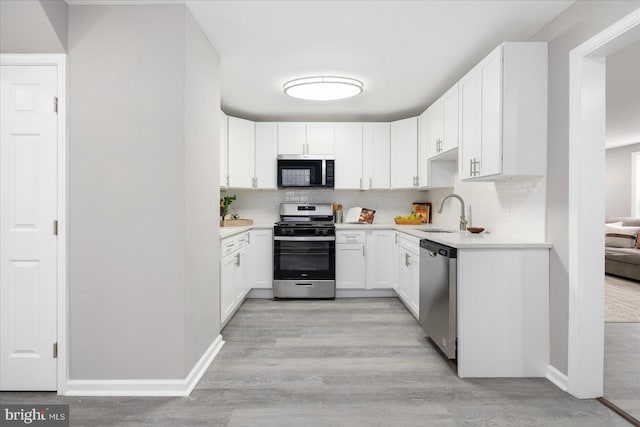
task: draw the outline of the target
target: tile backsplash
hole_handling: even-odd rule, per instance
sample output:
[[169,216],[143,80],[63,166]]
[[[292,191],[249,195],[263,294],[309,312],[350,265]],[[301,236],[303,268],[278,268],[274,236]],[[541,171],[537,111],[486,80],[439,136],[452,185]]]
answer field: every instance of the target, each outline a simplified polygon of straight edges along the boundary
[[433,210],[433,224],[457,230],[459,224],[460,206],[456,199],[448,199],[441,215],[436,212],[443,198],[453,192],[463,197],[466,205],[466,213],[469,226],[484,227],[488,232],[534,239],[544,239],[546,234],[546,180],[542,177],[534,177],[495,182],[463,182],[456,179],[454,188],[433,189],[428,191],[408,190],[385,190],[365,191],[343,190],[315,190],[298,192],[274,190],[228,190],[221,193],[223,195],[237,194],[237,199],[232,205],[232,213],[237,209],[241,218],[253,219],[255,223],[271,223],[277,221],[279,204],[288,200],[308,200],[312,202],[340,203],[345,211],[352,207],[357,206],[376,210],[375,223],[393,223],[394,216],[410,214],[412,202],[431,202]]

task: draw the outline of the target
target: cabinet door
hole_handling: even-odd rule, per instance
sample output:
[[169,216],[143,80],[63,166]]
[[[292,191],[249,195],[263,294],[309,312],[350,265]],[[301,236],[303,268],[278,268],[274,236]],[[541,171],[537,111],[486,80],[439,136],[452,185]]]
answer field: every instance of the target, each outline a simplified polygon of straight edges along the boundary
[[424,188],[429,186],[429,159],[432,155],[429,142],[429,136],[428,109],[418,117],[418,132],[419,146],[418,150],[419,176],[419,187]]
[[459,115],[459,97],[458,86],[457,83],[453,87],[446,92],[442,97],[442,111],[443,115],[442,138],[442,151],[445,152],[458,147],[459,123],[458,117]]
[[431,106],[427,109],[428,119],[428,131],[429,149],[430,157],[440,154],[443,150],[442,144],[443,138],[443,102],[441,97]]
[[248,270],[249,268],[247,260],[247,247],[245,246],[236,253],[236,271],[234,279],[234,302],[236,306],[240,304],[248,292]]
[[249,246],[249,261],[251,265],[249,272],[249,288],[272,288],[273,280],[273,229],[255,229],[250,231]]
[[414,188],[417,186],[417,167],[418,143],[417,134],[418,130],[417,121],[417,117],[391,122],[391,189]]
[[336,272],[336,289],[361,289],[365,288],[365,245],[358,243],[356,244],[336,244],[336,258],[335,262]]
[[391,168],[390,155],[391,151],[390,130],[390,123],[363,123],[363,187],[366,189],[390,189],[390,172]]
[[278,154],[304,154],[306,145],[306,124],[297,122],[283,122],[278,124]]
[[481,75],[482,110],[481,127],[481,163],[478,168],[479,172],[479,176],[486,176],[500,174],[502,171],[502,92],[501,84],[502,78],[502,51],[499,47],[491,53],[480,65]]
[[363,189],[362,167],[363,142],[363,128],[361,123],[337,123],[335,127],[335,189]]
[[411,283],[411,292],[409,298],[409,302],[410,306],[414,313],[414,316],[418,317],[419,313],[419,287],[420,273],[419,256],[414,253],[410,253],[410,265],[411,273],[410,271]]
[[460,179],[470,178],[474,176],[474,161],[481,161],[482,103],[481,78],[481,74],[477,67],[470,72],[459,82],[460,100],[460,132],[459,173]]
[[307,133],[306,137],[307,147],[307,154],[327,154],[329,155],[334,154],[334,123],[307,123],[306,128]]
[[221,110],[220,112],[220,157],[220,187],[225,189],[228,185],[228,122],[227,117]]
[[254,122],[229,116],[228,121],[228,138],[229,144],[228,148],[229,168],[229,188],[253,188],[254,168],[255,150],[254,152],[255,140],[255,131]]
[[409,252],[403,247],[399,247],[399,282],[397,291],[403,300],[403,301],[407,305],[411,291],[411,272],[410,268],[411,264],[409,256]]
[[368,289],[390,289],[395,288],[397,280],[396,273],[395,250],[395,231],[391,230],[374,230],[369,232],[366,242],[366,264],[367,268],[366,283]]
[[276,171],[278,136],[278,132],[277,123],[259,122],[255,124],[255,176],[254,187],[260,189],[277,189]]
[[220,303],[221,323],[223,323],[229,318],[235,307],[235,276],[237,259],[235,255],[230,255],[222,259],[220,270]]

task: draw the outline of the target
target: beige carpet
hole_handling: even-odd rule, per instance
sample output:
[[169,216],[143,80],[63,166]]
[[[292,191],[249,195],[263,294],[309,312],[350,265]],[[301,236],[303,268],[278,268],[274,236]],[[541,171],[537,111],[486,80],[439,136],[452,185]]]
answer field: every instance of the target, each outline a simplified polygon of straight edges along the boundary
[[634,322],[640,322],[640,282],[628,280],[614,276],[605,275],[605,322],[622,322],[627,323]]

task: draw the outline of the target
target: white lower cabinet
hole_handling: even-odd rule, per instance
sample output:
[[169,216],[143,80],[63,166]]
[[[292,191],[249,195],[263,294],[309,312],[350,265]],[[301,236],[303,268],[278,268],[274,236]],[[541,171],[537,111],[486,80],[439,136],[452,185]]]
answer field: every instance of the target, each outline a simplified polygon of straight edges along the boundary
[[366,236],[364,231],[354,230],[336,231],[336,255],[335,259],[336,277],[336,289],[364,289],[366,286],[366,265],[365,261],[366,253]]
[[419,314],[419,278],[420,274],[419,249],[419,239],[399,232],[398,255],[398,282],[397,292],[401,300],[417,320]]
[[251,265],[249,272],[249,288],[272,288],[273,282],[273,229],[254,229],[249,231],[249,258]]
[[366,242],[366,289],[392,289],[396,288],[397,282],[396,255],[395,239],[396,233],[394,230],[373,230],[368,232]]
[[225,323],[241,303],[248,292],[248,270],[249,272],[247,245],[250,233],[246,232],[221,240],[220,292],[221,316],[221,324]]

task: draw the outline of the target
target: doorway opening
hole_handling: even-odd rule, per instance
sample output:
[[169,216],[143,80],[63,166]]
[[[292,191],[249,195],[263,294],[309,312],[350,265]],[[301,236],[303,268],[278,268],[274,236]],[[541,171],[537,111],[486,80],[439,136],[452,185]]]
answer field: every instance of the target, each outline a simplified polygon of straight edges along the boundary
[[640,38],[640,10],[636,10],[570,52],[569,135],[569,163],[569,322],[568,371],[568,392],[579,398],[600,398],[603,393],[604,329],[604,209],[594,209],[594,200],[604,201],[605,163],[604,159],[606,84],[606,55]]

